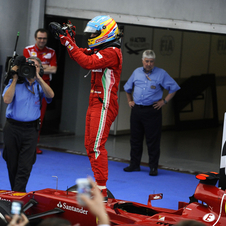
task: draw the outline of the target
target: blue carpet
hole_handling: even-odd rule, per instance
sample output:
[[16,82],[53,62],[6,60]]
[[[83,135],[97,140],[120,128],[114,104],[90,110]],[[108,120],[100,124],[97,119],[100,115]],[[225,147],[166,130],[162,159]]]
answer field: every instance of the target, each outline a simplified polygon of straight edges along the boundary
[[[178,209],[178,201],[182,201],[189,202],[189,198],[194,192],[198,182],[194,175],[160,169],[159,170],[159,176],[149,176],[149,168],[141,165],[141,171],[129,173],[123,171],[123,168],[129,165],[121,162],[109,161],[109,178],[107,183],[107,187],[117,199],[132,201],[147,204],[149,194],[159,193],[163,193],[163,199],[161,200],[152,201],[152,206],[162,207],[172,209]],[[57,180],[54,176],[58,176],[58,189],[64,190],[74,185],[77,178],[86,177],[89,175],[93,176],[89,160],[87,156],[78,155],[48,150],[44,150],[42,155],[37,155],[37,159],[32,171],[27,187],[27,192],[48,188],[56,188]],[[10,190],[10,184],[9,184],[7,168],[4,159],[0,155],[0,189]],[[0,153],[1,155],[2,149],[1,148]]]

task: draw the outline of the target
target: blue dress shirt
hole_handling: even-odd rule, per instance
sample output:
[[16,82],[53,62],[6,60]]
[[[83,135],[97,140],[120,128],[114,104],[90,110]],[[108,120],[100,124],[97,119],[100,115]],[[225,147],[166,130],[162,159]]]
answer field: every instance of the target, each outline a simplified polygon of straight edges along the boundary
[[155,66],[150,74],[146,74],[143,67],[136,68],[124,86],[124,90],[128,93],[132,93],[133,90],[133,99],[136,105],[144,105],[146,106],[154,104],[153,103],[158,101],[162,99],[164,89],[168,90],[169,93],[172,93],[180,89],[179,85],[178,85],[172,77],[164,70],[160,68],[156,67]]
[[[46,98],[42,89],[41,84],[40,86],[36,80],[35,81],[30,87],[28,80],[21,84],[16,84],[15,93],[12,102],[7,106],[6,113],[6,118],[10,118],[19,121],[27,122],[36,120],[40,117],[41,113],[40,108],[40,95],[42,100],[43,96],[46,100],[48,104],[49,103],[53,100],[50,98]],[[11,84],[12,83],[12,79],[11,78],[8,84],[5,88],[2,95],[3,96]],[[37,87],[37,86],[39,85],[39,91]],[[34,94],[32,93],[34,90]]]

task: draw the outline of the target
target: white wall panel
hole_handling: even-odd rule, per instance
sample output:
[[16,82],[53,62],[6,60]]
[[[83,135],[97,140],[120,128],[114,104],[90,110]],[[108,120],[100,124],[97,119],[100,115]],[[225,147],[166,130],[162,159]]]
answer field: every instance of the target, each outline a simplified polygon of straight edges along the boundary
[[46,0],[46,14],[72,17],[90,19],[97,15],[109,14],[118,22],[159,27],[165,27],[169,28],[193,30],[209,32],[225,33],[226,14],[225,13],[225,0],[218,0],[216,1],[208,0],[144,0],[140,1],[136,0],[117,0],[113,1],[99,0],[94,2],[91,0],[75,1],[77,0]]

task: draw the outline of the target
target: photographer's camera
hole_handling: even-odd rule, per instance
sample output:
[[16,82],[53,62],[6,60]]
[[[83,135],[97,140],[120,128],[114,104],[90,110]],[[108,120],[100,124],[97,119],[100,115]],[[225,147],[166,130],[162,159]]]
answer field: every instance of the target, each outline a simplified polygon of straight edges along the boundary
[[[23,56],[17,56],[15,59],[11,58],[8,62],[8,69],[4,83],[6,86],[8,83],[10,78],[11,79],[15,73],[16,74],[19,76],[17,83],[23,83],[25,78],[34,78],[36,75],[36,69],[35,65],[33,61],[29,59],[26,62],[26,58]],[[15,66],[18,66],[18,70],[17,71],[13,70],[14,65]]]
[[34,62],[29,59],[27,62],[23,63],[19,66],[18,72],[18,76],[25,78],[34,78],[36,75],[36,68],[34,64]]

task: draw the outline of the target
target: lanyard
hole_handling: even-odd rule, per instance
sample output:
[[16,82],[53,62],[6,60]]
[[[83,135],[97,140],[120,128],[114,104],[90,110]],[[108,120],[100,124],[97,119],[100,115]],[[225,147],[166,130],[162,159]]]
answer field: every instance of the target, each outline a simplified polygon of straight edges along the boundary
[[151,80],[151,78],[150,80],[149,75],[153,72],[151,71],[148,73],[144,72],[146,77],[150,82]]

